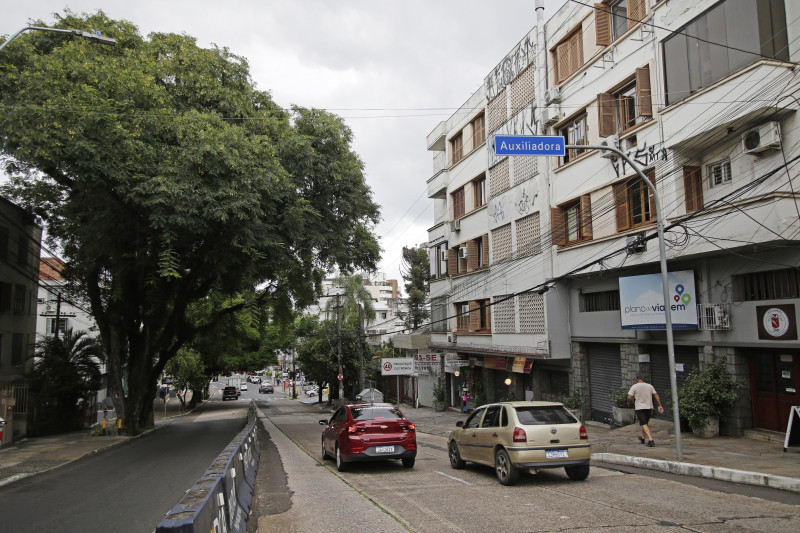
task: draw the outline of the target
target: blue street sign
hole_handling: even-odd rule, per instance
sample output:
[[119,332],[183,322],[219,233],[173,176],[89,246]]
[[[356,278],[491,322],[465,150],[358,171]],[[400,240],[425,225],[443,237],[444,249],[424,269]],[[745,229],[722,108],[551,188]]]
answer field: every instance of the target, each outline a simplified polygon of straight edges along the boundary
[[524,156],[565,156],[566,151],[565,144],[565,138],[562,136],[529,136],[507,135],[495,135],[495,152],[497,155]]

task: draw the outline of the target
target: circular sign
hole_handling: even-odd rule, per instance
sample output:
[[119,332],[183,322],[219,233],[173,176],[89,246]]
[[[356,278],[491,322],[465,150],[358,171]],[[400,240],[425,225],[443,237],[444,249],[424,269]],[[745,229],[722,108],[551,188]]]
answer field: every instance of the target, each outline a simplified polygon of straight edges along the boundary
[[342,373],[339,373],[337,376],[338,381],[343,381],[343,377],[344,377]]
[[789,318],[786,312],[779,308],[770,308],[764,313],[762,323],[765,331],[770,335],[774,337],[781,337],[788,331],[790,323],[789,322]]
[[392,363],[388,361],[387,361],[383,363],[383,369],[388,372],[391,371],[392,367]]

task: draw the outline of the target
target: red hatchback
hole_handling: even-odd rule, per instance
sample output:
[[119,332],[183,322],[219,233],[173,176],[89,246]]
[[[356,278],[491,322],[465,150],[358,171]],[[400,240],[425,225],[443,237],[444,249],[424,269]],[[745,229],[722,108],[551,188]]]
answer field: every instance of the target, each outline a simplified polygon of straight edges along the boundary
[[350,462],[392,459],[400,459],[404,467],[409,468],[414,466],[417,451],[415,426],[407,419],[397,407],[387,403],[349,405],[339,408],[329,420],[319,420],[320,425],[326,426],[322,435],[322,459],[335,458],[337,469],[344,472]]

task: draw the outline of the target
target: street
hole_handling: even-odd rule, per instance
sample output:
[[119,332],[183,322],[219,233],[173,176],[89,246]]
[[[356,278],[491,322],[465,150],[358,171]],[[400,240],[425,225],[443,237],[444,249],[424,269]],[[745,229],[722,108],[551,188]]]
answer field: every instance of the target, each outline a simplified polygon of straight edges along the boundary
[[[313,516],[315,500],[331,497],[329,483],[336,480],[351,502],[367,503],[394,519],[394,523],[370,529],[376,531],[398,528],[422,532],[461,531],[537,531],[630,530],[671,531],[680,528],[696,531],[800,531],[800,507],[796,503],[791,504],[695,486],[693,478],[666,479],[646,471],[626,473],[594,465],[587,481],[570,482],[563,470],[546,470],[536,475],[523,475],[516,487],[499,486],[492,469],[469,464],[464,470],[451,470],[443,437],[421,433],[417,434],[419,449],[414,469],[404,469],[398,461],[356,464],[344,473],[336,472],[332,461],[320,462],[320,420],[330,415],[314,405],[305,405],[282,394],[262,395],[257,400],[268,422],[266,426],[283,435],[273,435],[274,451],[263,455],[256,490],[260,494],[264,462],[291,456],[291,461],[284,461],[286,483],[293,492],[290,503],[269,510],[260,499],[256,500],[247,531],[270,531],[277,527],[294,532],[322,523],[335,529],[348,527],[352,531],[369,531],[354,525],[354,512],[337,512],[327,516]],[[298,455],[292,450],[281,449],[281,442],[286,448],[301,446],[305,453]],[[269,482],[272,490],[282,480],[274,475]],[[311,474],[317,481],[317,486],[306,480]],[[305,513],[295,507],[302,501]]]

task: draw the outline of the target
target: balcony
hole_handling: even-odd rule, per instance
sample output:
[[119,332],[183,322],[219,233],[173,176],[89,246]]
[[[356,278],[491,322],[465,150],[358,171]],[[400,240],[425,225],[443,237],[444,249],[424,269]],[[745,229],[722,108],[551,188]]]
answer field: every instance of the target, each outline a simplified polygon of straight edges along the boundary
[[432,131],[427,138],[427,146],[429,151],[439,151],[444,152],[446,146],[445,142],[447,122],[442,120]]
[[445,170],[440,170],[432,177],[427,182],[427,186],[428,198],[437,198],[441,199],[446,198],[446,193],[449,182],[449,171]]

